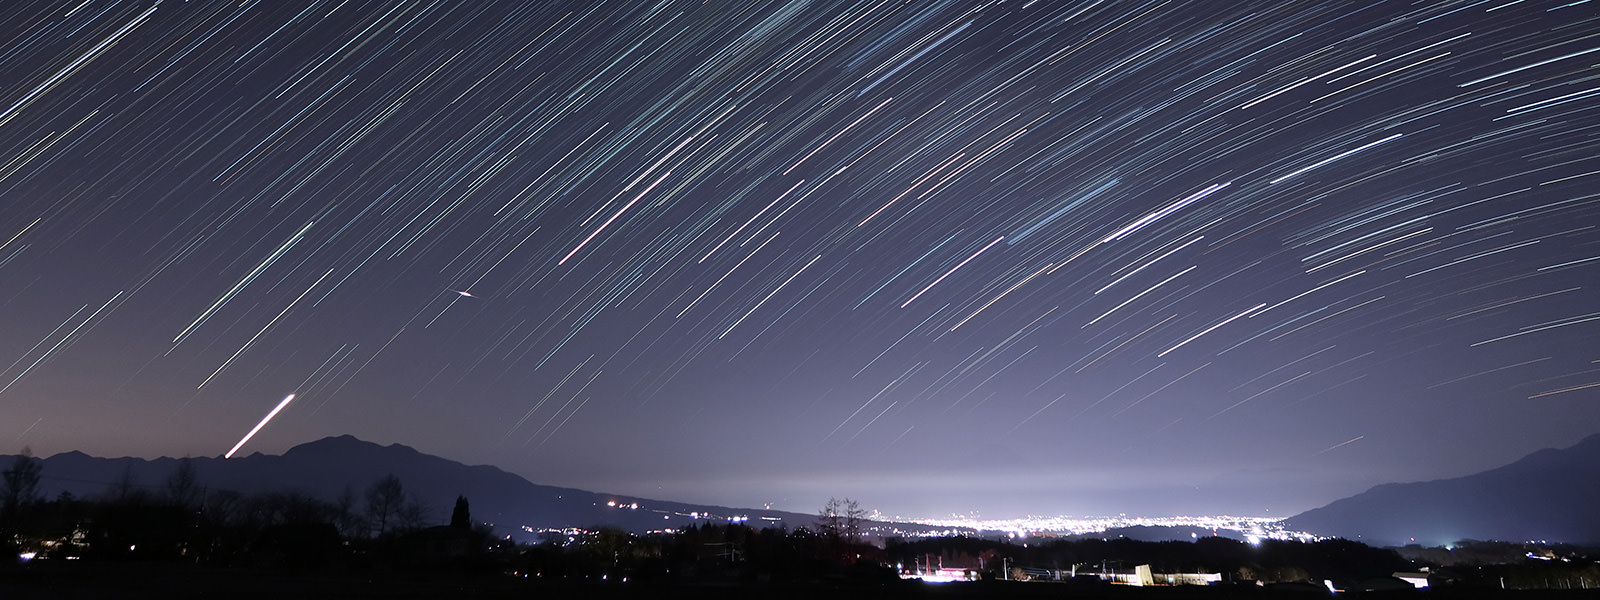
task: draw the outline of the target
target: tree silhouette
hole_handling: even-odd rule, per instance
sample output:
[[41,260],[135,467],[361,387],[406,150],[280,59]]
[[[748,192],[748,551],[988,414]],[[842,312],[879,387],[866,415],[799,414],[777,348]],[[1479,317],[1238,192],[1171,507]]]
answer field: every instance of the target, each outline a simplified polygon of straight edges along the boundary
[[144,501],[145,491],[140,486],[132,471],[132,462],[126,464],[123,473],[112,483],[107,491],[108,499],[117,504],[136,504]]
[[458,496],[452,514],[450,524],[451,527],[467,529],[471,527],[471,521],[469,511],[469,503],[465,496]]
[[391,523],[401,515],[404,502],[404,491],[400,480],[391,473],[374,482],[365,493],[367,515],[375,529],[375,537],[382,537]]
[[4,506],[8,509],[12,510],[36,500],[38,483],[42,466],[42,462],[33,457],[30,448],[24,447],[20,455],[15,458],[11,467],[3,471],[3,481],[0,481],[0,493],[3,497]]
[[820,536],[827,546],[827,552],[836,561],[843,563],[854,563],[852,547],[860,543],[862,534],[861,524],[866,514],[857,501],[850,498],[839,499],[830,497],[828,501],[819,512],[816,525]]
[[356,536],[358,531],[362,531],[365,524],[355,508],[355,491],[347,484],[333,503],[333,511],[332,520],[340,535],[346,538],[352,538]]
[[395,526],[391,531],[400,532],[414,531],[424,527],[428,521],[426,507],[413,499],[408,501],[403,496],[394,520]]
[[201,490],[198,484],[198,476],[193,462],[190,458],[186,457],[179,461],[172,474],[167,478],[165,488],[168,502],[176,506],[187,508],[199,505]]
[[14,459],[12,466],[0,474],[0,534],[8,538],[16,525],[21,520],[20,513],[25,507],[35,501],[42,463],[32,456],[31,449],[24,447],[21,454]]
[[844,519],[842,534],[847,542],[852,544],[861,542],[861,523],[867,511],[859,507],[857,500],[845,498],[842,503]]
[[836,538],[841,535],[843,527],[842,522],[843,518],[842,512],[842,503],[839,499],[830,497],[825,505],[819,511],[816,525],[819,533],[828,538]]

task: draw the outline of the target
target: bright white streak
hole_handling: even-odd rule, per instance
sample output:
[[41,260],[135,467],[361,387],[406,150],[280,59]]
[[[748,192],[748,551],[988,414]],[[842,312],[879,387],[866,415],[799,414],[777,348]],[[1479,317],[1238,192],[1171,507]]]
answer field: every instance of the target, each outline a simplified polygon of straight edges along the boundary
[[558,265],[562,265],[575,254],[638,201],[671,175],[669,171],[628,203],[621,209],[586,238],[577,246],[558,262]]
[[816,153],[826,147],[839,137],[883,107],[893,100],[892,96],[875,107],[835,134],[798,161],[788,169],[782,172],[783,175],[787,175]]
[[0,113],[0,125],[3,125],[16,115],[19,108],[29,103],[38,95],[54,87],[59,81],[75,72],[88,62],[98,57],[109,47],[119,41],[135,28],[143,24],[158,8],[160,4],[151,7],[82,55],[40,84],[22,98]]
[[1267,306],[1267,303],[1262,303],[1252,308],[1227,319],[1210,327],[1157,355],[1158,358],[1163,357],[1167,354],[1206,334],[1231,322]]
[[786,197],[796,189],[805,183],[805,180],[801,180],[762,209],[743,224],[738,227],[734,232],[716,246],[697,262],[697,264],[702,263],[729,241],[735,237],[746,227],[753,222],[773,206]]
[[1600,47],[1597,47],[1538,62],[1477,79],[1458,85],[1458,87],[1468,87],[1492,79],[1548,64],[1565,59],[1600,51]]
[[176,345],[212,316],[241,290],[248,285],[266,269],[272,265],[303,238],[306,232],[315,224],[314,220],[309,222],[298,231],[234,285],[229,291],[224,294],[172,340]]
[[973,318],[1011,292],[1030,281],[1055,264],[1051,263],[1046,265],[1021,281],[1018,282],[984,305],[950,329],[953,332],[965,323]]
[[1401,137],[1404,135],[1398,133],[1387,137],[1361,146],[1315,163],[1309,166],[1302,168],[1282,177],[1269,181],[1269,184],[1276,184],[1295,177],[1301,174],[1373,147]]
[[1332,74],[1339,71],[1376,57],[1375,54],[1357,60],[1334,69],[1317,76],[1305,79],[1301,81],[1278,90],[1274,92],[1238,107],[1238,109],[1245,109],[1310,82]]
[[270,421],[275,416],[295,398],[295,394],[292,393],[287,396],[273,409],[232,448],[224,456],[225,459],[230,458],[235,453]]
[[[43,353],[31,364],[19,373],[19,375],[4,386],[0,388],[0,394],[7,390],[35,367],[47,358],[58,348],[69,340],[80,330],[87,325],[101,312],[115,301],[124,292],[120,291],[109,300],[50,348]],[[44,340],[41,341],[28,351],[30,352],[43,344]],[[65,321],[52,331],[51,335],[65,325]],[[19,363],[22,357],[8,366],[7,370]],[[88,306],[86,305],[73,313],[74,317]]]
[[680,318],[689,310],[714,289],[733,272],[751,258],[782,232],[774,232],[774,235],[760,245],[715,282],[705,291],[673,318]]
[[1099,243],[1105,243],[1116,240],[1120,240],[1145,226],[1219,190],[1226,188],[1231,182],[1219,184],[1213,184],[1205,189],[1146,216],[1103,239]]
[[1367,271],[1363,269],[1326,283],[1296,295],[1290,298],[1279,302],[1251,316],[1252,318],[1295,300],[1348,279],[1364,274]]
[[818,255],[809,262],[798,271],[787,279],[759,302],[749,311],[721,334],[716,339],[722,339],[735,328],[763,305],[767,301],[771,298],[816,261],[823,255]]
[[1195,269],[1199,265],[1192,265],[1192,266],[1169,277],[1161,282],[1156,284],[1123,302],[1105,313],[1087,323],[1084,327],[1092,325],[1101,320],[1110,314],[1178,277]]
[[1419,235],[1428,233],[1432,231],[1432,227],[1407,234],[1363,249],[1311,268],[1305,271],[1309,274],[1316,271],[1379,248]]
[[1312,455],[1313,456],[1317,456],[1322,454],[1339,448],[1364,439],[1364,435],[1362,435],[1332,446]]
[[1154,259],[1125,274],[1114,281],[1094,292],[1097,295],[1129,277],[1134,275],[1153,264],[1190,245],[1203,239],[1205,236],[1199,236],[1193,240],[1173,249]]
[[197,389],[203,388],[233,361],[245,351],[252,346],[255,341],[269,329],[283,316],[292,309],[295,305],[315,288],[322,281],[333,272],[332,268],[303,292],[242,346],[199,385]]
[[0,249],[2,249],[20,237],[35,225],[36,225],[43,220],[40,218],[36,218],[33,222],[26,226],[15,235],[4,243],[0,243]]
[[903,309],[927,291],[936,285],[951,274],[997,243],[1005,239],[1003,235],[984,247],[942,275],[900,306]]

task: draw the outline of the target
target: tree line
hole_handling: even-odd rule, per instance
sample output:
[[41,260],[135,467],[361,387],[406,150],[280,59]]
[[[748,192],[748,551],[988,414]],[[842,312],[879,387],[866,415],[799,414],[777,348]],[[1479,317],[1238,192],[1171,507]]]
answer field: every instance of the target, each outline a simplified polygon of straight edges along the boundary
[[[419,503],[393,474],[378,478],[359,491],[349,486],[332,501],[291,490],[252,494],[205,488],[191,459],[181,459],[162,482],[149,484],[137,481],[126,471],[97,495],[81,498],[66,491],[49,500],[38,493],[43,463],[25,449],[0,476],[0,550],[6,557],[77,559],[105,561],[170,561],[212,566],[281,566],[302,568],[337,559],[351,552],[382,555],[408,536],[435,524],[431,508]],[[452,525],[487,540],[487,528],[474,529],[465,513],[466,500],[462,497],[455,508]]]
[[[468,498],[459,497],[449,513],[419,504],[392,473],[326,500],[293,491],[247,494],[206,488],[190,460],[180,460],[164,481],[146,485],[125,474],[94,497],[79,498],[67,493],[46,500],[38,493],[42,462],[25,453],[0,474],[0,567],[9,558],[186,564],[199,568],[253,569],[273,572],[415,576],[432,573],[573,582],[720,582],[758,584],[828,581],[887,582],[903,573],[950,569],[981,579],[1048,580],[1094,579],[1097,575],[1149,564],[1156,573],[1222,573],[1228,581],[1274,583],[1354,580],[1431,566],[1445,579],[1481,586],[1600,586],[1600,566],[1577,549],[1529,558],[1525,546],[1485,542],[1452,550],[1384,549],[1340,539],[1309,542],[1265,540],[1255,544],[1216,536],[1178,543],[1086,538],[1010,540],[977,537],[881,538],[868,533],[865,512],[854,499],[830,499],[808,525],[755,529],[743,523],[707,523],[649,534],[607,527],[548,532],[531,543],[514,543],[471,519]],[[1498,567],[1484,564],[1488,556],[1499,557]]]

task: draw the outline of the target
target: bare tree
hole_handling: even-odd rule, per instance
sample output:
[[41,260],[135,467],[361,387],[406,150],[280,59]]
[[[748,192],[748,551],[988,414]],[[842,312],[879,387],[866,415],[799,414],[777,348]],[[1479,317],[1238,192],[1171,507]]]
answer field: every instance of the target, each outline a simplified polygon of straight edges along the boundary
[[831,497],[819,512],[817,523],[818,532],[825,537],[832,539],[837,538],[842,532],[842,522],[843,516],[841,512],[842,504],[839,499]]
[[389,474],[373,483],[367,490],[365,495],[367,516],[375,529],[374,537],[381,537],[400,514],[404,504],[405,496],[401,482],[395,475]]
[[395,515],[395,532],[406,532],[422,529],[427,522],[427,516],[428,508],[413,499],[403,502]]
[[841,499],[831,497],[818,514],[817,526],[820,534],[832,538],[839,538],[852,543],[859,541],[861,534],[861,524],[866,514],[857,501],[848,497]]
[[132,472],[132,462],[125,464],[124,472],[111,484],[107,492],[110,500],[119,505],[130,505],[142,503],[145,499],[146,494]]
[[24,447],[21,454],[14,459],[12,466],[0,474],[0,523],[4,524],[0,529],[9,530],[9,525],[18,520],[18,512],[37,499],[37,488],[43,463],[32,456],[31,448]]
[[238,492],[230,490],[221,490],[216,492],[205,495],[202,509],[207,519],[214,523],[224,526],[235,526],[243,517],[244,496]]
[[347,538],[354,537],[364,526],[363,520],[355,508],[355,494],[352,488],[347,485],[333,503],[334,512],[333,517],[334,524],[339,531],[340,535]]
[[167,500],[174,505],[185,508],[195,507],[199,504],[201,493],[196,468],[189,457],[180,459],[172,474],[166,480],[166,488]]
[[844,518],[842,535],[850,543],[857,543],[861,541],[861,524],[867,511],[859,507],[858,501],[846,497],[841,505]]

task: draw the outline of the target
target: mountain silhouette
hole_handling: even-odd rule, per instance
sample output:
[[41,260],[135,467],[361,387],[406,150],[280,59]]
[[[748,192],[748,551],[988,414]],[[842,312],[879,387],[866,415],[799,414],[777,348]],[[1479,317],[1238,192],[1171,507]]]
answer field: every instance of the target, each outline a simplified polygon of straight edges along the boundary
[[[277,456],[258,453],[229,459],[215,457],[190,459],[202,487],[209,491],[230,490],[245,494],[291,491],[330,501],[349,490],[359,511],[365,490],[379,478],[392,474],[400,480],[406,493],[422,505],[429,520],[446,523],[457,495],[470,499],[473,519],[493,525],[496,535],[528,539],[528,530],[610,526],[640,532],[707,523],[725,523],[736,516],[752,527],[786,526],[790,529],[815,523],[814,514],[690,504],[535,484],[492,466],[469,466],[397,444],[382,446],[346,435],[300,444]],[[96,497],[127,483],[155,494],[163,492],[167,480],[177,468],[180,459],[96,458],[73,450],[43,459],[39,492],[51,499],[65,491],[81,498]],[[10,466],[12,457],[0,457],[3,465]]]
[[1600,542],[1600,458],[1600,435],[1593,435],[1566,449],[1543,449],[1502,467],[1453,479],[1379,485],[1367,491],[1291,517],[1286,524],[1291,529],[1380,545],[1418,544],[1440,546],[1467,539],[1519,542],[1534,540],[1584,544]]

